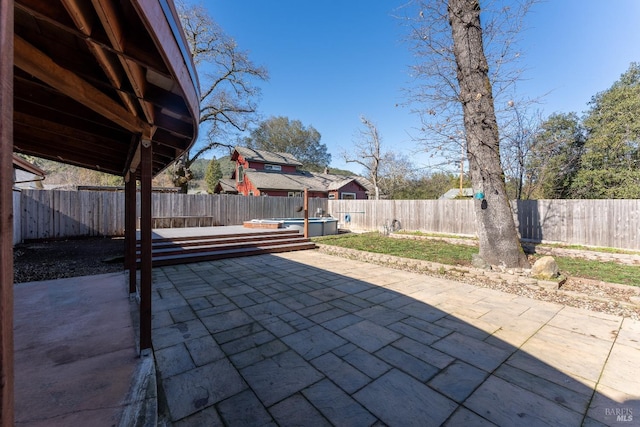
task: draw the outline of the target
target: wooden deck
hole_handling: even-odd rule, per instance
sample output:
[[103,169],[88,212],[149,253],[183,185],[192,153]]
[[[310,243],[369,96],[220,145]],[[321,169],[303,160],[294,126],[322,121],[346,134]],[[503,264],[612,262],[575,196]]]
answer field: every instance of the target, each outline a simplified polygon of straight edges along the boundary
[[[313,249],[317,246],[296,230],[284,229],[260,229],[246,228],[242,226],[223,226],[219,227],[200,227],[161,229],[154,229],[152,235],[152,262],[154,267],[180,264],[262,254]],[[140,248],[138,243],[136,255],[139,263]]]

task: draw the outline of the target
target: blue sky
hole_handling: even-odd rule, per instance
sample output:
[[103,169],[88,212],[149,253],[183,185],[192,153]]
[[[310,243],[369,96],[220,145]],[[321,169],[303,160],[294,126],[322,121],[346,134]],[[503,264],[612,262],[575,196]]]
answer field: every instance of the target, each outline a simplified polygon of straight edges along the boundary
[[[236,40],[240,48],[248,52],[251,59],[269,70],[270,80],[260,84],[262,95],[258,110],[264,117],[285,116],[317,129],[332,156],[332,166],[361,172],[356,165],[344,163],[340,155],[341,149],[349,150],[361,125],[358,116],[364,115],[376,124],[382,138],[383,149],[410,155],[418,167],[429,167],[428,158],[412,140],[419,126],[418,117],[401,105],[407,100],[402,90],[410,87],[409,66],[414,60],[407,44],[402,41],[405,30],[392,15],[395,8],[403,4],[405,0],[271,0],[209,0],[202,3],[225,32]],[[535,5],[527,17],[527,28],[521,35],[523,56],[521,64],[527,69],[518,88],[521,96],[535,98],[545,95],[539,108],[546,115],[556,112],[585,112],[592,96],[606,89],[627,70],[631,62],[640,62],[640,0],[550,0]]]

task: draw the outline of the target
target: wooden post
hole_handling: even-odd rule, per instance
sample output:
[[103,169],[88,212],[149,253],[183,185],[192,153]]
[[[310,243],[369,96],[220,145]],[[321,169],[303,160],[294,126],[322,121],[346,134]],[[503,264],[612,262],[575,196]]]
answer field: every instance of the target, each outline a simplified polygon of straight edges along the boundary
[[464,165],[464,161],[465,147],[463,143],[462,145],[462,150],[460,164],[460,168],[459,189],[459,195],[461,198],[464,194],[463,193],[463,185]]
[[303,204],[304,216],[304,237],[307,238],[309,237],[309,229],[308,231],[309,225],[308,204],[308,188],[304,188],[304,200]]
[[0,0],[0,241],[0,394],[0,422],[2,427],[14,426],[14,353],[13,330],[13,202],[12,194],[13,178],[13,74],[14,2],[10,0]]
[[141,145],[141,190],[140,195],[141,203],[140,238],[141,244],[140,249],[141,253],[140,258],[140,346],[141,355],[146,355],[150,354],[151,346],[151,318],[152,314],[151,301],[152,269],[152,220],[151,216],[152,194],[152,145],[150,140],[143,139]]
[[136,294],[136,286],[137,282],[136,277],[137,268],[136,261],[136,180],[133,173],[129,173],[129,177],[125,182],[125,268],[129,273],[129,294]]

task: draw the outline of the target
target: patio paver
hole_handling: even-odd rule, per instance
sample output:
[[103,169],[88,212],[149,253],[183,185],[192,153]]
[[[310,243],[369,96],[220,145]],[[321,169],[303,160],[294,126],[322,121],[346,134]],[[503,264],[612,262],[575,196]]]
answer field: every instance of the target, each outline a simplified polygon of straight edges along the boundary
[[639,322],[534,300],[460,283],[309,251],[231,259],[155,269],[153,312],[153,343],[171,420],[174,426],[225,425],[231,426],[258,425],[354,425],[422,426],[441,425],[626,425],[615,414],[640,414]]

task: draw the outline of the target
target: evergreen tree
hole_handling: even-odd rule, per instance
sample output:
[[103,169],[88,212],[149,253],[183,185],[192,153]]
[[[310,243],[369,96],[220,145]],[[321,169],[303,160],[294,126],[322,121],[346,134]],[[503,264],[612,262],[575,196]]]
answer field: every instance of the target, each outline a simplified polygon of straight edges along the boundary
[[553,114],[542,123],[534,138],[533,153],[527,165],[527,189],[528,197],[534,198],[555,199],[573,198],[572,185],[580,166],[585,142],[585,131],[579,119],[575,113]]
[[205,175],[205,179],[207,186],[207,191],[210,195],[213,193],[217,184],[222,177],[222,173],[220,165],[214,156],[209,163]]
[[590,103],[591,108],[583,121],[588,133],[581,167],[572,185],[572,192],[576,198],[640,198],[640,119],[640,63],[632,63],[627,71],[608,90],[595,94]]

